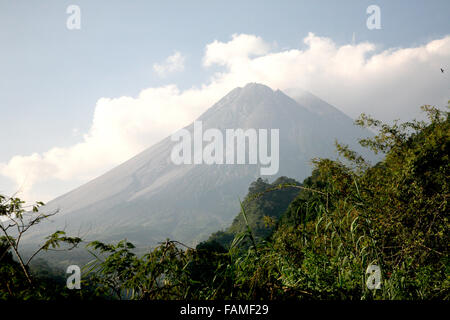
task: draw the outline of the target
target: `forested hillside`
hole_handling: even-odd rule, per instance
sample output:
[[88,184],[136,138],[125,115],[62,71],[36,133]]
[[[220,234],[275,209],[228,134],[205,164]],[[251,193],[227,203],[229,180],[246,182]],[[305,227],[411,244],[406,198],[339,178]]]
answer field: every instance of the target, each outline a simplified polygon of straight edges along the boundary
[[210,245],[212,242],[216,242],[224,247],[229,249],[232,242],[236,235],[246,231],[249,226],[256,241],[259,242],[269,236],[272,232],[278,219],[296,196],[300,190],[296,187],[300,185],[296,180],[285,177],[280,177],[272,183],[260,178],[250,184],[249,191],[241,205],[245,211],[240,211],[232,223],[230,227],[223,231],[219,231],[215,233],[204,243],[200,244],[200,246]]

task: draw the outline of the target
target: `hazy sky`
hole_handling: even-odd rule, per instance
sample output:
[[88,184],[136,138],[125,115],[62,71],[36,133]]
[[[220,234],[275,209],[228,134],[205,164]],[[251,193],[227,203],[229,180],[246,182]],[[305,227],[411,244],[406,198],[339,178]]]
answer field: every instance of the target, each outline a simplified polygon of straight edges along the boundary
[[[42,0],[38,1],[0,0],[0,134],[3,142],[0,151],[0,193],[8,194],[20,188],[26,200],[48,200],[81,184],[111,168],[188,123],[234,87],[252,81],[264,83],[274,88],[302,87],[326,100],[353,117],[366,111],[384,120],[407,119],[416,114],[421,103],[433,103],[442,106],[450,99],[450,1],[160,1],[90,0],[82,1]],[[381,10],[381,30],[369,30],[366,25],[368,5],[377,4]],[[81,11],[81,30],[69,30],[66,26],[68,5],[78,5]],[[442,74],[439,67],[449,70]]]

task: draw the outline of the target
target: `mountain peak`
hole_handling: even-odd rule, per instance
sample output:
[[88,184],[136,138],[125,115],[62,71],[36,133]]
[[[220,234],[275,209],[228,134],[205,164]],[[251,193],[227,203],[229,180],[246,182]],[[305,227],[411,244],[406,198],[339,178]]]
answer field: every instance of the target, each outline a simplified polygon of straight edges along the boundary
[[269,92],[273,93],[274,91],[269,87],[263,84],[257,83],[248,83],[241,89],[244,91],[254,91],[265,92]]
[[[200,116],[198,120],[206,121],[208,119],[213,118],[223,124],[225,119],[230,119],[230,124],[233,122],[231,118],[246,116],[250,113],[258,108],[267,104],[272,104],[273,101],[277,99],[276,92],[266,85],[258,83],[249,83],[242,87],[237,87],[231,91],[225,96]],[[222,115],[218,116],[219,112]]]

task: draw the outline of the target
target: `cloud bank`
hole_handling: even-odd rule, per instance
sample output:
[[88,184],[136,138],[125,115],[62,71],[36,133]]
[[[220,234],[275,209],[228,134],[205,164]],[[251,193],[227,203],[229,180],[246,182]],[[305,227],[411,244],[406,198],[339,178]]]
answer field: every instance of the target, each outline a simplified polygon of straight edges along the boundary
[[[55,147],[41,154],[16,155],[6,163],[0,163],[0,174],[11,179],[22,192],[21,196],[27,200],[49,200],[77,185],[89,180],[126,160],[191,122],[215,102],[232,89],[250,82],[258,82],[280,90],[303,88],[327,101],[352,117],[364,112],[386,121],[397,119],[407,120],[419,116],[419,106],[426,103],[445,107],[450,97],[450,72],[440,73],[441,67],[450,71],[450,36],[435,40],[419,47],[379,50],[375,44],[365,42],[352,45],[338,45],[328,38],[319,37],[311,33],[303,39],[305,48],[277,51],[260,37],[254,35],[234,34],[229,41],[223,42],[217,40],[206,45],[202,62],[205,68],[217,65],[222,66],[222,71],[213,74],[208,82],[200,86],[181,91],[176,85],[172,85],[143,89],[137,97],[100,98],[97,102],[90,130],[85,133],[81,142],[67,148]],[[163,76],[171,72],[179,71],[184,68],[184,57],[178,51],[163,63],[154,65],[155,71]],[[59,187],[48,187],[45,194],[36,186],[54,186]]]

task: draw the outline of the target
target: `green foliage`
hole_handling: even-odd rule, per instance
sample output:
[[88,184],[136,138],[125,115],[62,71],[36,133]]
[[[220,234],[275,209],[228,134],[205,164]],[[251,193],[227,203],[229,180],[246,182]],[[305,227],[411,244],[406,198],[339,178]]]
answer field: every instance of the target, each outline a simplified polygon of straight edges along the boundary
[[[305,181],[304,186],[313,186],[323,191],[327,195],[305,190],[293,201],[283,217],[265,254],[257,259],[268,259],[273,262],[262,266],[252,259],[253,273],[262,275],[254,286],[260,289],[271,283],[276,283],[269,288],[281,288],[297,297],[308,297],[332,299],[449,299],[448,229],[449,157],[450,128],[448,114],[426,106],[430,123],[418,122],[389,126],[365,116],[360,117],[359,124],[376,126],[380,133],[372,139],[362,140],[362,144],[378,152],[386,152],[385,160],[372,167],[361,157],[344,146],[338,145],[338,149],[350,165],[321,158],[315,161],[316,169],[310,181]],[[383,280],[381,290],[369,291],[365,284],[365,270],[369,264],[376,264],[381,267]],[[283,292],[279,289],[276,296],[282,298]]]
[[0,237],[0,300],[5,300],[18,299],[22,300],[33,299],[57,299],[65,297],[73,297],[77,298],[82,296],[68,291],[65,287],[65,278],[59,277],[55,277],[49,274],[44,279],[35,275],[30,268],[30,264],[35,257],[42,251],[53,250],[63,244],[69,245],[68,249],[76,247],[82,240],[77,237],[67,237],[63,231],[58,231],[46,238],[46,240],[26,261],[23,257],[20,251],[20,244],[22,237],[30,228],[35,226],[44,219],[56,214],[56,212],[48,214],[40,212],[39,208],[45,204],[38,202],[34,205],[30,206],[24,206],[25,202],[15,197],[8,198],[4,196],[0,195],[0,217],[4,219],[0,221],[0,230],[2,234]]
[[98,241],[93,242],[87,245],[107,257],[103,260],[99,255],[92,253],[95,258],[92,262],[87,265],[86,271],[88,282],[94,283],[98,292],[111,295],[119,299],[157,299],[161,297],[168,299],[182,298],[187,295],[188,286],[185,285],[190,281],[184,275],[184,270],[187,266],[187,260],[184,251],[178,248],[174,242],[170,241],[166,242],[149,253],[140,258],[131,251],[134,247],[130,242],[123,240],[116,245],[110,245],[102,243]]
[[214,241],[229,249],[232,242],[236,235],[247,231],[249,226],[252,230],[255,242],[259,242],[270,236],[275,226],[278,219],[298,193],[299,189],[293,187],[300,185],[296,180],[285,177],[280,177],[271,184],[261,178],[251,183],[248,193],[241,205],[243,210],[237,216],[233,221],[230,227],[224,231],[219,231],[213,234],[208,241]]

